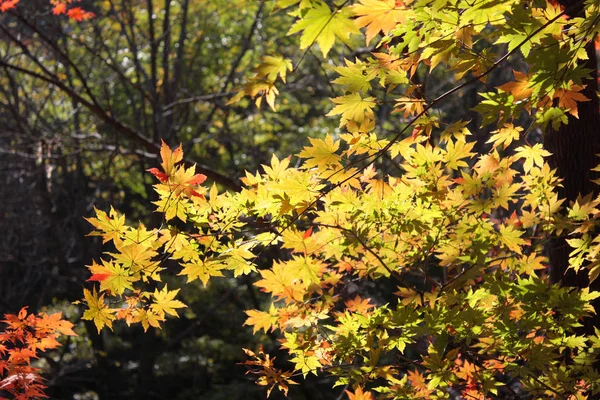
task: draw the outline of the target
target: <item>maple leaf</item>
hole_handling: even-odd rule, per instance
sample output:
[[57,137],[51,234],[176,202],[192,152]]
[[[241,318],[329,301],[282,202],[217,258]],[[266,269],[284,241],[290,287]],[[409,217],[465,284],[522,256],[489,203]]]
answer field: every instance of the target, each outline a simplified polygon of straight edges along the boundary
[[365,315],[369,312],[370,309],[375,307],[375,305],[370,303],[370,299],[362,299],[358,294],[354,299],[345,301],[346,310],[359,313]]
[[36,329],[46,332],[46,331],[53,332],[57,331],[64,335],[71,336],[78,336],[72,329],[74,325],[68,321],[62,320],[62,312],[52,314],[40,313],[38,318],[35,323]]
[[10,10],[16,8],[16,7],[20,0],[4,0],[2,1],[0,0],[0,12],[5,12]]
[[295,357],[291,358],[290,361],[295,364],[295,370],[300,370],[305,379],[309,372],[317,376],[317,371],[322,365],[318,357],[313,354],[309,355],[303,351],[298,351],[295,355]]
[[342,126],[349,121],[353,121],[360,124],[365,118],[374,118],[373,108],[375,107],[375,98],[371,97],[362,98],[359,93],[353,93],[348,95],[337,97],[331,99],[334,104],[337,104],[326,116],[342,115],[340,126]]
[[93,275],[86,281],[95,281],[100,282],[100,291],[109,291],[117,295],[122,294],[127,289],[133,290],[133,287],[131,283],[131,277],[128,268],[124,268],[122,265],[108,261],[102,260],[102,266],[93,261],[92,265],[87,267]]
[[362,0],[357,4],[353,5],[352,9],[357,16],[355,23],[359,28],[366,27],[366,45],[381,31],[385,36],[398,25],[405,22],[406,7],[402,1],[392,0]]
[[291,60],[287,59],[280,55],[273,56],[266,56],[261,59],[261,63],[259,65],[255,70],[257,79],[265,78],[273,83],[276,80],[277,76],[280,76],[283,82],[286,83],[286,77],[287,71],[292,71],[293,67]]
[[514,70],[515,81],[506,83],[498,88],[512,95],[515,102],[523,100],[528,98],[532,95],[533,91],[527,74]]
[[270,179],[275,180],[279,179],[284,177],[286,171],[289,166],[290,162],[290,158],[285,158],[280,161],[274,153],[271,158],[271,162],[270,166],[265,165],[263,164],[262,166],[265,172]]
[[221,262],[213,260],[201,260],[196,260],[192,262],[183,264],[181,265],[185,268],[177,275],[187,275],[187,282],[193,281],[199,278],[205,286],[209,282],[210,277],[214,277],[223,276],[221,271],[225,266]]
[[496,148],[498,146],[503,145],[504,150],[511,144],[513,140],[518,140],[523,129],[522,127],[516,127],[511,123],[506,123],[503,127],[498,130],[492,131],[493,135],[491,137],[486,143],[494,143],[492,148]]
[[256,282],[255,286],[262,288],[264,292],[270,292],[275,296],[284,299],[288,302],[292,300],[302,301],[304,294],[304,286],[300,284],[299,280],[292,269],[287,267],[284,263],[279,263],[275,262],[270,270],[263,270],[259,271],[263,279]]
[[267,393],[267,397],[269,397],[273,388],[277,387],[281,391],[287,396],[289,388],[288,385],[294,385],[298,383],[291,379],[292,373],[290,372],[286,372],[274,368],[274,363],[275,357],[271,358],[268,354],[265,354],[261,344],[258,351],[258,354],[248,349],[242,349],[248,356],[253,358],[253,360],[248,360],[243,363],[243,365],[260,367],[260,369],[247,371],[260,375],[256,383],[260,386],[269,386]]
[[196,191],[195,186],[197,186],[204,182],[207,178],[204,174],[195,174],[195,164],[189,168],[177,168],[175,172],[169,177],[169,187],[175,196],[181,195],[182,193],[189,197],[193,196],[202,197],[204,196]]
[[109,308],[104,301],[104,294],[99,296],[94,287],[92,291],[84,288],[84,296],[88,306],[88,309],[84,313],[82,319],[87,320],[92,320],[97,327],[98,333],[106,324],[112,331],[112,322],[117,317],[113,314],[117,311]]
[[161,158],[161,166],[164,172],[163,174],[155,168],[147,170],[152,173],[164,183],[168,180],[167,179],[171,174],[175,165],[183,160],[183,150],[181,145],[173,151],[165,142],[161,140],[161,148],[160,152]]
[[311,145],[310,147],[306,146],[304,148],[298,155],[298,157],[306,159],[303,166],[308,169],[315,167],[322,169],[326,169],[330,166],[336,167],[341,165],[340,163],[341,157],[336,153],[340,145],[340,141],[334,141],[333,137],[328,134],[325,139],[325,140],[313,138],[309,138]]
[[351,391],[345,390],[348,395],[349,400],[375,400],[373,395],[370,391],[366,391],[366,392],[360,387],[358,387],[353,394]]
[[150,326],[161,329],[160,322],[164,320],[164,314],[162,315],[156,311],[152,309],[148,310],[142,309],[136,309],[134,313],[133,322],[141,322],[143,328],[145,333]]
[[445,161],[447,162],[447,166],[452,169],[457,170],[462,167],[467,167],[468,165],[463,159],[467,158],[471,158],[477,153],[472,153],[471,151],[474,146],[476,142],[472,142],[468,143],[461,141],[448,141],[446,148]]
[[424,110],[427,103],[422,99],[412,98],[403,96],[396,99],[396,103],[393,112],[404,112],[404,119],[412,116],[420,115]]
[[519,273],[524,274],[533,275],[537,273],[534,271],[546,269],[548,260],[547,257],[538,256],[534,253],[527,256],[525,255],[520,259],[519,266]]
[[79,22],[93,18],[95,14],[91,12],[83,10],[81,7],[72,7],[67,11],[67,15],[69,18]]
[[92,225],[102,232],[91,232],[88,236],[103,236],[103,244],[111,240],[119,240],[120,236],[126,234],[127,228],[125,225],[125,215],[120,215],[111,207],[109,216],[103,211],[99,210],[94,207],[96,218],[84,218]]
[[177,308],[183,308],[187,306],[180,301],[174,299],[180,289],[169,291],[166,283],[161,291],[155,290],[153,294],[154,299],[154,303],[151,304],[150,308],[158,314],[164,316],[164,314],[168,314],[173,316],[178,317]]
[[55,4],[52,11],[54,15],[59,15],[66,14],[67,8],[66,4],[62,3],[58,3],[56,4]]
[[306,287],[310,286],[312,284],[320,284],[320,279],[325,269],[325,265],[319,260],[309,256],[303,256],[301,257],[295,257],[286,262],[286,268],[288,268],[293,275],[302,280]]
[[567,112],[574,116],[574,117],[579,118],[578,112],[578,108],[577,103],[590,101],[591,100],[581,93],[580,92],[586,87],[584,86],[571,84],[570,89],[564,89],[560,88],[555,91],[553,98],[558,99],[558,106],[567,110]]
[[243,324],[253,326],[253,334],[259,331],[262,329],[266,333],[274,327],[278,320],[275,307],[272,303],[268,312],[265,312],[257,310],[248,310],[244,312],[249,316]]
[[351,34],[355,34],[359,32],[354,23],[350,18],[351,12],[349,9],[345,8],[332,12],[327,4],[321,0],[289,29],[288,36],[302,31],[300,42],[300,49],[302,50],[311,46],[316,42],[319,46],[325,58],[335,42],[336,37],[346,43]]
[[537,143],[533,146],[521,146],[515,150],[517,154],[517,158],[524,158],[525,160],[523,167],[526,173],[530,171],[533,168],[534,164],[541,168],[544,164],[544,157],[550,156],[551,153],[543,149],[542,144]]
[[[156,268],[156,263],[151,260],[157,253],[157,252],[141,244],[133,243],[125,245],[124,242],[116,241],[115,246],[119,252],[117,253],[106,252],[113,257],[115,262],[127,267],[132,273],[136,273],[141,272],[147,275],[152,275],[152,270]],[[117,272],[116,269],[114,273],[116,275],[126,276],[124,271]]]
[[500,241],[509,249],[513,251],[518,254],[522,254],[522,246],[528,243],[520,237],[525,233],[518,230],[514,227],[510,225],[501,225],[499,229],[500,237]]
[[347,90],[352,92],[363,91],[367,91],[371,89],[370,81],[374,79],[377,75],[377,71],[374,69],[369,69],[365,63],[359,60],[354,63],[345,59],[346,67],[336,67],[335,70],[341,76],[331,82],[333,83],[345,86]]

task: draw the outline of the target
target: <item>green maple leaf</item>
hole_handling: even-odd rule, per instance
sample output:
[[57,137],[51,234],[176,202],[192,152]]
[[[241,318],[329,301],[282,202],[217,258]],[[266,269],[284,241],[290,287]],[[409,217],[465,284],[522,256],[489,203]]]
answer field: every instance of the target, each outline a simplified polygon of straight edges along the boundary
[[338,67],[334,70],[341,75],[341,76],[331,82],[333,83],[345,86],[348,91],[352,92],[363,91],[367,91],[371,89],[370,81],[377,77],[377,71],[374,69],[367,69],[367,65],[359,60],[354,63],[345,59],[346,67]]
[[302,50],[311,47],[315,42],[320,46],[323,56],[325,58],[335,42],[336,37],[346,43],[351,34],[358,34],[359,32],[353,21],[350,19],[352,12],[345,8],[332,12],[327,4],[323,2],[318,2],[315,7],[309,10],[304,17],[297,21],[289,30],[288,36],[302,31],[300,42],[300,49]]
[[318,357],[311,355],[310,356],[301,351],[298,351],[295,357],[289,360],[295,364],[295,370],[301,371],[305,379],[309,372],[317,375],[317,369],[323,366],[319,361]]

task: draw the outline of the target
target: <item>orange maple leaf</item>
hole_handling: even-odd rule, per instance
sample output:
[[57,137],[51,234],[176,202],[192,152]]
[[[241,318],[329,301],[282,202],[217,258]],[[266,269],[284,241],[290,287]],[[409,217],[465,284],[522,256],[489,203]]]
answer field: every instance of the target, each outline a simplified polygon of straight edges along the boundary
[[366,32],[366,40],[367,44],[381,31],[385,36],[400,23],[404,23],[406,7],[402,1],[394,0],[360,0],[360,3],[354,5],[353,10],[358,17],[355,22],[358,28],[367,27]]
[[0,12],[5,12],[10,10],[16,8],[16,6],[19,2],[21,0],[3,0],[5,1],[0,0]]
[[54,15],[59,15],[66,14],[67,10],[67,8],[66,4],[62,3],[59,3],[55,4],[52,11]]
[[346,390],[346,394],[347,393],[350,400],[374,400],[373,394],[369,391],[364,392],[362,388],[358,387],[353,394],[350,391]]
[[515,101],[519,101],[530,97],[533,91],[530,85],[529,78],[527,74],[514,70],[515,81],[506,83],[498,88],[502,90],[507,93],[512,94]]
[[558,106],[567,110],[567,112],[574,116],[574,117],[578,118],[578,108],[577,103],[590,101],[591,100],[581,93],[580,92],[587,86],[583,85],[571,85],[570,89],[558,89],[555,91],[554,98],[558,100]]
[[375,307],[375,305],[371,304],[369,299],[362,299],[358,294],[354,299],[346,301],[345,304],[348,311],[355,312],[365,315],[369,312],[370,309]]

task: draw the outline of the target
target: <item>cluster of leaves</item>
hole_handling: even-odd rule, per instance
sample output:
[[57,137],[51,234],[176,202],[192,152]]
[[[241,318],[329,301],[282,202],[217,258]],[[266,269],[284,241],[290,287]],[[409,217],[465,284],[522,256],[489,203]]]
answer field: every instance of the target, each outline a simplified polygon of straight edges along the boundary
[[[377,38],[378,51],[335,68],[340,77],[333,81],[345,94],[332,99],[335,106],[328,115],[339,115],[343,133],[313,139],[298,155],[298,166],[275,156],[262,172],[246,173],[241,191],[220,193],[217,186],[201,187],[205,177],[182,165],[182,151],[162,145],[162,170],[150,170],[158,178],[156,210],[164,216],[160,229],[127,226],[124,216],[112,210],[89,219],[99,235],[116,249],[89,268],[101,289],[84,292],[88,308],[84,316],[100,329],[118,319],[155,327],[184,304],[175,299],[178,289],[155,288],[172,269],[165,265],[176,260],[188,282],[229,275],[255,274],[260,278],[253,284],[272,298],[266,310],[249,310],[247,322],[255,331],[278,332],[293,370],[282,370],[265,351],[246,351],[259,384],[286,393],[297,375],[330,374],[338,385],[352,387],[347,394],[354,399],[415,399],[449,398],[453,393],[468,398],[515,396],[586,398],[600,393],[600,375],[594,366],[600,353],[600,335],[580,335],[576,328],[595,311],[590,304],[600,293],[547,284],[544,246],[552,234],[572,234],[571,268],[588,268],[592,280],[598,276],[597,198],[583,197],[573,204],[565,204],[555,192],[560,180],[544,160],[550,154],[539,144],[513,145],[532,130],[567,123],[567,113],[577,117],[577,103],[583,101],[581,80],[587,72],[576,61],[585,59],[584,44],[597,37],[600,12],[597,2],[586,1],[586,18],[568,18],[569,12],[551,2],[430,0],[364,0],[331,6],[320,0],[278,0],[278,5],[298,17],[289,34],[301,32],[300,49],[318,45],[325,57],[337,39],[343,42],[365,27],[367,44]],[[515,80],[487,92],[476,108],[485,124],[495,124],[490,151],[477,154],[466,121],[447,121],[432,112],[438,104],[471,82],[482,81],[509,56],[519,52],[529,66],[526,72],[514,72]],[[400,113],[410,122],[391,139],[377,135],[376,109],[382,102],[372,86],[373,79],[397,97],[392,113]],[[431,100],[413,78],[417,71],[444,67],[453,74],[459,86]],[[284,58],[264,59],[254,79],[271,83],[284,77],[290,65]],[[256,265],[257,256],[275,246],[283,255],[265,267]],[[391,291],[369,299],[368,282]],[[520,114],[529,114],[534,122],[527,128],[518,125]],[[385,155],[396,170],[373,166]],[[244,94],[256,97],[268,91],[246,87]],[[275,107],[271,88],[266,102]]]
[[[78,6],[73,6],[73,4],[82,1],[80,0],[49,0],[52,7],[52,13],[55,15],[65,15],[69,18],[75,21],[81,21],[90,19],[94,17],[94,13],[90,11],[87,11]],[[16,8],[21,0],[0,0],[0,12],[6,12]]]
[[45,386],[37,368],[31,366],[31,360],[39,357],[39,353],[56,348],[61,345],[57,340],[61,335],[76,336],[75,332],[72,330],[73,324],[62,319],[62,313],[57,313],[49,315],[45,313],[36,314],[28,314],[27,309],[23,307],[17,315],[6,314],[3,321],[7,326],[0,334],[0,399],[4,399],[3,395],[9,394],[18,399],[26,399],[46,397],[43,390]]

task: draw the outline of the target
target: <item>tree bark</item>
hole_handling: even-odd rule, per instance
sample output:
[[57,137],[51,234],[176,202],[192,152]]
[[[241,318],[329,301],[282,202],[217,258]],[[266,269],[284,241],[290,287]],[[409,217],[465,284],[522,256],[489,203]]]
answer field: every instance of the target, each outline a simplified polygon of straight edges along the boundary
[[[579,195],[584,196],[592,192],[597,197],[600,193],[600,186],[591,181],[600,177],[598,173],[590,170],[600,164],[600,119],[598,98],[596,93],[598,89],[597,79],[598,75],[596,53],[593,40],[585,46],[588,57],[585,67],[592,71],[590,76],[581,83],[587,87],[581,91],[590,101],[578,103],[578,109],[579,119],[569,115],[568,125],[562,125],[557,131],[550,128],[544,134],[544,147],[553,154],[549,158],[549,165],[557,170],[558,176],[563,179],[562,183],[563,187],[559,189],[559,197],[566,199],[566,204],[577,199]],[[564,238],[554,238],[550,243],[548,250],[550,261],[550,277],[552,283],[559,283],[563,286],[569,286],[583,288],[589,286],[588,271],[583,267],[577,275],[572,269],[567,272],[569,255],[571,249]],[[572,8],[571,17],[579,16],[584,17],[583,2],[570,0],[562,0],[558,2],[565,8]],[[597,316],[586,320],[581,333],[588,334],[594,334],[594,327],[600,327],[600,318]],[[592,285],[595,290],[600,289],[600,281],[596,280]],[[595,302],[594,306],[600,310],[599,303]]]

